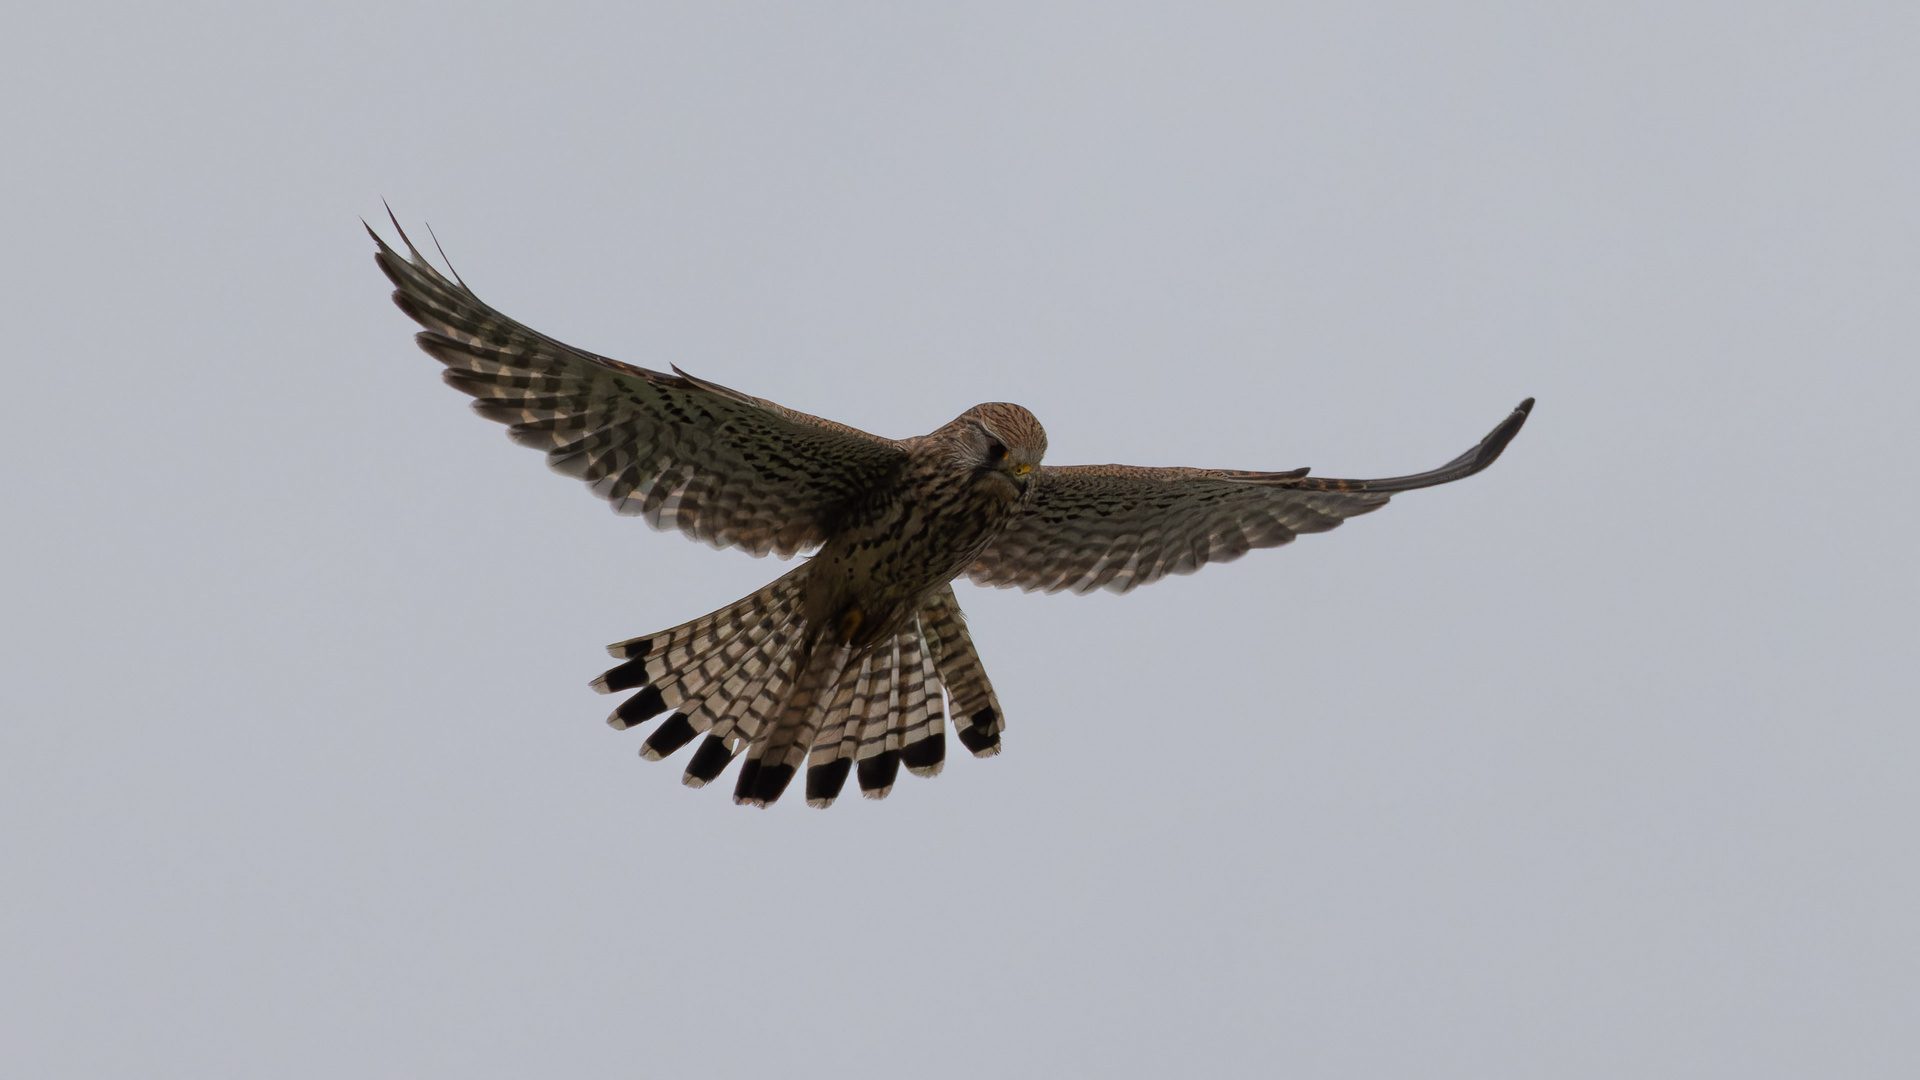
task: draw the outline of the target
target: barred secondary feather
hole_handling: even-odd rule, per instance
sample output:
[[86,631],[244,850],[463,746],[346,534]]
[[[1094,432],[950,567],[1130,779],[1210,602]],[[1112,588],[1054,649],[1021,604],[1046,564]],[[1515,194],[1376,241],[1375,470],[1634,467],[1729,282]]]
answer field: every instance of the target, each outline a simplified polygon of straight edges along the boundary
[[639,748],[647,760],[665,759],[699,739],[682,776],[687,786],[705,787],[741,757],[734,801],[764,807],[776,801],[802,769],[808,805],[831,806],[851,776],[870,799],[891,793],[901,767],[918,776],[936,776],[945,764],[947,716],[962,747],[978,758],[1001,752],[1005,718],[950,583],[963,575],[978,584],[1044,591],[1123,591],[1327,529],[1384,505],[1392,493],[1452,482],[1490,466],[1524,424],[1534,402],[1529,397],[1472,449],[1437,470],[1384,480],[1327,480],[1293,472],[1045,465],[1046,432],[1028,410],[1010,403],[979,404],[930,434],[895,441],[797,411],[688,375],[647,370],[565,345],[493,311],[456,276],[441,274],[400,231],[405,257],[370,229],[396,305],[423,328],[415,339],[480,413],[622,512],[711,545],[787,557],[811,550],[809,560],[742,600],[680,625],[608,646],[618,663],[591,684],[602,693],[632,692],[607,719],[618,730],[660,721]]

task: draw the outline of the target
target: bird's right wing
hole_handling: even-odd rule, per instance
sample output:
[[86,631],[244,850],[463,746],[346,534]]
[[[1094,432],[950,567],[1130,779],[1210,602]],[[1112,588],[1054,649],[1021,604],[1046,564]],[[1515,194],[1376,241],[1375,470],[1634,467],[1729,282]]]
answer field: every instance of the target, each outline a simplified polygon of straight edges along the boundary
[[1523,425],[1534,403],[1529,397],[1471,450],[1438,469],[1379,481],[1308,478],[1306,469],[1276,473],[1107,465],[1039,468],[1028,503],[969,569],[969,578],[978,584],[1029,590],[1089,592],[1099,588],[1122,593],[1172,573],[1191,573],[1207,563],[1232,561],[1252,549],[1286,544],[1298,534],[1325,531],[1387,503],[1391,493],[1444,484],[1476,473],[1492,463]]
[[472,397],[476,412],[508,426],[513,441],[545,451],[551,468],[584,481],[620,513],[641,516],[657,529],[674,529],[717,547],[739,546],[758,556],[770,551],[785,557],[825,541],[841,509],[859,493],[882,481],[907,455],[898,443],[688,376],[645,370],[565,345],[515,322],[481,302],[463,283],[443,276],[408,242],[404,258],[369,229],[379,248],[375,261],[396,286],[393,298],[400,309],[426,329],[415,337],[421,348],[446,365],[445,381]]

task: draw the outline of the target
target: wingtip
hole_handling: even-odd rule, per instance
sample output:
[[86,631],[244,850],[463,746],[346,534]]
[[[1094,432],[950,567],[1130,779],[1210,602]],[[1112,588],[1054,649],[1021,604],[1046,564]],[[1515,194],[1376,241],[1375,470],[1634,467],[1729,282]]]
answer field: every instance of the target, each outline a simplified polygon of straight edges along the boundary
[[676,364],[670,362],[669,367],[673,375],[688,387],[696,389],[703,389],[712,390],[716,388],[681,368]]
[[1487,435],[1478,448],[1471,471],[1476,472],[1492,464],[1504,451],[1506,447],[1524,426],[1536,401],[1533,397],[1528,397],[1516,406],[1508,416]]
[[1369,492],[1384,495],[1436,486],[1460,480],[1484,470],[1500,457],[1506,447],[1523,427],[1536,401],[1530,396],[1520,403],[1477,443],[1455,459],[1433,470],[1405,476],[1369,480],[1301,479],[1295,482],[1309,490]]
[[426,226],[437,250],[448,270],[453,276],[456,283],[471,294],[471,289],[465,285],[456,268],[455,269],[428,222]]
[[1495,429],[1490,438],[1504,433],[1505,438],[1502,444],[1518,432],[1528,419],[1535,404],[1535,398],[1529,396],[1515,407],[1504,422]]
[[[389,203],[382,197],[383,207],[388,214],[390,220],[403,243],[408,247],[410,256],[417,261],[419,257],[418,250],[398,221],[396,216]],[[381,239],[376,235],[375,240]],[[382,240],[382,247],[386,246]]]

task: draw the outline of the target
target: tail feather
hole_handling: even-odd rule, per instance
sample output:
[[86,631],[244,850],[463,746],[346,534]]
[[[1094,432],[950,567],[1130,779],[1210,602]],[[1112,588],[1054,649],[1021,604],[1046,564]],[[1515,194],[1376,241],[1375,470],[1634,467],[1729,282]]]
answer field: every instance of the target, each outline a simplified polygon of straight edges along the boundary
[[648,736],[641,748],[640,755],[651,762],[661,760],[677,751],[700,733],[692,724],[688,712],[676,712]]
[[687,786],[695,788],[702,787],[719,776],[731,762],[740,749],[739,740],[730,740],[709,734],[695,752],[686,768],[682,782]]
[[930,655],[919,635],[914,635],[902,651],[902,668],[905,679],[900,714],[896,720],[902,762],[914,775],[928,777],[937,775],[943,769],[945,750],[945,716],[941,686]]
[[1000,734],[1004,729],[1004,715],[966,627],[965,618],[949,584],[922,604],[919,619],[940,681],[947,691],[957,737],[975,757],[988,757],[1001,752]]
[[899,659],[902,643],[898,636],[877,648],[873,657],[874,673],[869,690],[869,701],[854,750],[855,767],[863,796],[874,799],[884,799],[890,792],[898,773],[899,755],[897,740],[889,744],[887,736],[899,706]]
[[864,656],[851,678],[845,676],[809,752],[806,794],[809,805],[819,809],[830,806],[842,789],[857,755],[861,727],[865,721],[876,681],[876,654]]

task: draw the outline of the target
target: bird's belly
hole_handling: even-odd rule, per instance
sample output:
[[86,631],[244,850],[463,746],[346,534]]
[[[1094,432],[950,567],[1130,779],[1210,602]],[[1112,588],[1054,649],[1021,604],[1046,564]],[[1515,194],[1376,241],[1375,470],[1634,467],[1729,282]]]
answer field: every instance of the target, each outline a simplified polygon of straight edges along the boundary
[[930,521],[914,510],[904,510],[838,536],[813,559],[808,607],[809,623],[840,643],[866,648],[900,632],[928,593],[953,579],[971,562],[984,542],[977,524]]

